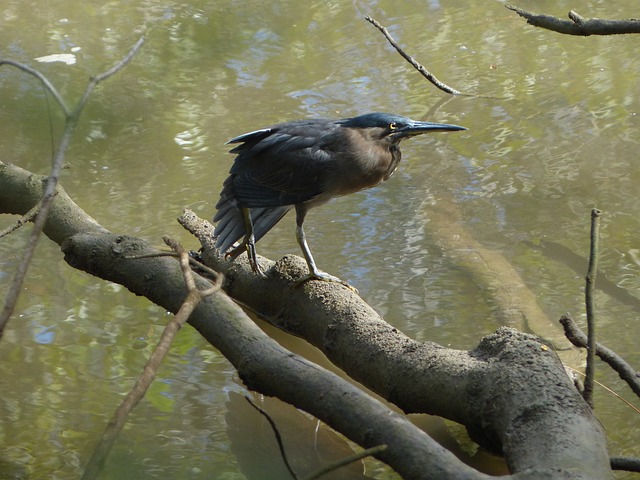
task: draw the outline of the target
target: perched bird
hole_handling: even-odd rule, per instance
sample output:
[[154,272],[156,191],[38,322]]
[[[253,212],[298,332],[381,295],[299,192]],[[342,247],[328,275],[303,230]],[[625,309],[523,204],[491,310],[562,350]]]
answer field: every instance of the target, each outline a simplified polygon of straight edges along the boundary
[[[255,245],[292,207],[296,212],[296,239],[302,250],[310,273],[299,281],[314,279],[342,282],[338,279],[318,270],[306,240],[303,225],[308,209],[325,203],[334,197],[344,195],[375,186],[389,178],[395,171],[401,158],[399,143],[406,138],[433,131],[458,131],[467,129],[456,125],[416,121],[402,116],[385,113],[371,113],[341,120],[321,119],[300,120],[278,124],[232,138],[227,144],[239,144],[229,151],[237,155],[222,189],[214,217],[216,245],[229,258],[235,259],[246,249],[253,272],[264,275],[257,261]],[[242,237],[240,244],[231,249]]]

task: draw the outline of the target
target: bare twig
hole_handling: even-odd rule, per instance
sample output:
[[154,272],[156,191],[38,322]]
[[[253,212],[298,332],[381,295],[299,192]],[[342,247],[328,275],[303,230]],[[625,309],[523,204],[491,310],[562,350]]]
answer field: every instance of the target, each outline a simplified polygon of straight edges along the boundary
[[573,10],[569,12],[568,16],[569,20],[565,20],[549,15],[532,13],[515,6],[507,4],[505,7],[515,12],[522,17],[526,19],[528,24],[560,33],[581,36],[619,34],[640,33],[640,20],[636,19],[612,20],[608,20],[596,18],[584,18]]
[[[638,397],[640,397],[640,373],[633,368],[621,357],[613,351],[600,343],[596,343],[596,353],[600,359],[609,365],[626,382]],[[582,348],[586,348],[588,343],[587,335],[580,329],[572,318],[568,314],[564,314],[559,320],[563,327],[566,336],[574,345]]]
[[131,49],[127,55],[107,71],[95,77],[91,78],[81,99],[72,112],[68,110],[62,99],[50,82],[40,73],[30,67],[11,61],[1,61],[0,65],[5,64],[14,66],[38,78],[52,94],[65,113],[65,126],[60,143],[54,157],[51,171],[46,183],[38,214],[35,219],[33,228],[5,300],[5,304],[0,314],[0,339],[2,337],[5,327],[14,309],[25,278],[28,267],[32,258],[41,232],[46,222],[48,215],[56,190],[65,155],[78,122],[82,111],[95,87],[102,81],[124,68],[138,51],[144,43],[144,37],[141,37]]
[[11,60],[0,60],[0,66],[5,65],[10,65],[35,77],[40,80],[47,91],[52,95],[59,105],[66,117],[70,116],[71,112],[57,90],[45,76],[37,70],[27,65]]
[[584,397],[588,404],[593,408],[593,394],[595,371],[596,338],[595,325],[595,310],[594,305],[595,285],[598,265],[599,233],[599,220],[602,212],[594,208],[591,213],[590,253],[588,270],[586,278],[585,298],[587,321],[587,352],[586,373],[584,393]]
[[386,450],[388,446],[383,444],[363,450],[343,459],[326,466],[304,479],[305,480],[314,480],[342,467],[362,459],[369,456],[373,456]]
[[82,477],[85,480],[97,478],[111,449],[129,414],[144,396],[157,374],[158,369],[177,333],[203,298],[214,293],[220,289],[222,284],[222,276],[208,288],[204,290],[197,290],[193,273],[189,267],[189,260],[188,253],[176,242],[165,236],[164,241],[180,255],[180,263],[188,294],[179,310],[167,325],[164,330],[159,341],[144,367],[143,371],[138,378],[132,388],[115,412],[93,453]]
[[124,68],[132,59],[137,53],[144,43],[145,37],[143,36],[135,43],[126,56],[119,61],[110,69],[96,76],[91,78],[89,83],[81,99],[72,114],[74,116],[79,116],[95,87],[101,82],[112,76]]
[[292,468],[288,460],[281,436],[277,427],[275,423],[268,413],[256,404],[247,396],[244,397],[250,405],[266,418],[270,425],[274,433],[276,440],[278,446],[284,463],[291,476],[296,480],[299,480],[299,477]]
[[[189,263],[191,267],[197,269],[199,274],[205,274],[207,278],[211,279],[217,283],[222,283],[222,274],[204,264],[191,256],[189,256]],[[128,255],[123,258],[129,259],[139,259],[165,257],[174,257],[180,259],[181,255],[175,252],[165,251],[167,252],[156,252],[148,254],[138,255]]]
[[[615,391],[603,383],[596,380],[594,383],[610,394],[619,400],[624,403],[636,413],[640,415],[640,409],[627,400]],[[578,375],[585,376],[585,374],[578,370],[567,365],[565,365],[565,369],[571,371],[572,374]],[[583,387],[576,386],[581,393]],[[586,334],[585,336],[585,342],[586,340]]]
[[12,225],[0,231],[0,238],[1,238],[11,233],[29,222],[33,220],[38,213],[40,209],[40,204],[36,204],[25,214]]
[[365,19],[377,28],[385,36],[388,41],[398,52],[405,59],[429,81],[438,88],[443,91],[452,95],[467,95],[451,87],[437,79],[437,78],[422,65],[416,61],[413,57],[409,55],[401,48],[390,34],[387,29],[376,20],[369,16],[365,17]]
[[[387,445],[378,445],[332,463],[322,468],[308,476],[303,478],[302,480],[314,480],[319,478],[344,466],[362,459],[366,457],[375,455],[385,451],[388,448]],[[291,466],[288,460],[281,436],[276,424],[267,412],[252,401],[250,397],[245,396],[246,401],[255,409],[267,419],[273,431],[284,463],[291,476],[296,480],[301,480]]]

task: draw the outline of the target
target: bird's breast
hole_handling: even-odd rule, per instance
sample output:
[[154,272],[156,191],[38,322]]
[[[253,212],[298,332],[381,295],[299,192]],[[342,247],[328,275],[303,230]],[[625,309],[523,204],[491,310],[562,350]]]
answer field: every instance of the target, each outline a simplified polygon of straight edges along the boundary
[[396,148],[389,148],[389,145],[367,142],[366,147],[344,152],[338,156],[338,161],[334,166],[334,171],[327,176],[328,181],[332,183],[330,189],[334,195],[344,195],[373,187],[386,180],[395,172],[400,160],[400,151]]

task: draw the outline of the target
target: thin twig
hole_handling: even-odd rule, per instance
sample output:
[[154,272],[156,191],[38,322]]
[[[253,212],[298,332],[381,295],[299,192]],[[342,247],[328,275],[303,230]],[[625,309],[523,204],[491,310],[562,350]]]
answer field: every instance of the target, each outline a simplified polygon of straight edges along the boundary
[[404,58],[430,82],[441,90],[452,95],[461,95],[470,96],[451,87],[437,79],[437,78],[422,65],[409,55],[401,48],[390,34],[387,29],[376,20],[369,16],[365,17],[365,19],[377,28],[386,38],[391,45],[397,50],[400,55]]
[[583,395],[588,404],[593,408],[593,395],[595,371],[596,340],[595,321],[595,309],[594,305],[595,285],[598,265],[599,233],[599,220],[602,212],[594,207],[591,214],[590,253],[588,270],[586,278],[585,298],[587,321],[587,348],[586,371],[585,386]]
[[[344,466],[369,456],[373,456],[382,452],[388,448],[387,445],[378,445],[332,463],[322,468],[301,480],[314,480],[319,478]],[[296,480],[300,480],[300,478],[295,472],[289,463],[280,433],[275,423],[268,413],[252,401],[250,397],[244,396],[249,404],[267,419],[273,431],[284,463],[291,476]]]
[[[600,359],[606,363],[626,382],[636,395],[640,398],[640,372],[638,372],[621,357],[613,351],[596,341],[596,354]],[[588,343],[588,337],[577,325],[569,314],[565,314],[559,320],[564,329],[565,335],[570,342],[577,347],[586,348]]]
[[[594,383],[616,398],[624,403],[630,408],[637,414],[640,414],[640,409],[634,405],[612,389],[601,382],[596,380]],[[578,370],[567,365],[565,365],[565,369],[571,370],[571,372],[577,375],[582,375],[584,378],[585,374]],[[585,338],[586,341],[586,335]]]
[[22,63],[10,60],[0,60],[0,66],[5,64],[10,65],[35,77],[40,80],[47,91],[52,95],[59,105],[66,117],[70,116],[71,112],[57,90],[45,76],[37,70],[29,66]]
[[284,447],[281,436],[277,427],[275,423],[268,413],[256,404],[247,396],[245,398],[250,405],[266,418],[270,425],[274,434],[284,463],[287,469],[294,480],[300,480],[296,473],[292,468],[288,460]]
[[124,57],[108,70],[96,76],[92,77],[82,97],[72,115],[76,115],[79,116],[94,88],[101,82],[123,69],[132,59],[137,53],[144,43],[146,37],[142,36],[133,46],[125,57]]
[[188,293],[179,310],[166,326],[156,346],[131,390],[123,400],[113,415],[91,457],[82,477],[83,480],[96,479],[103,467],[107,457],[119,433],[125,425],[128,415],[144,396],[156,376],[160,365],[167,353],[177,333],[203,298],[213,294],[221,288],[222,282],[222,277],[210,287],[204,290],[197,290],[193,273],[189,267],[188,253],[176,242],[166,237],[164,241],[180,255],[180,264]]
[[36,204],[25,214],[12,225],[0,231],[0,238],[1,238],[11,233],[29,222],[33,220],[33,219],[38,213],[40,208],[40,204]]
[[[217,283],[222,281],[221,273],[209,267],[191,256],[189,256],[189,262],[192,268],[197,269],[199,274],[206,274],[207,278],[214,280]],[[148,258],[169,257],[180,258],[179,254],[175,252],[164,251],[162,252],[157,252],[139,255],[128,255],[123,257],[127,259],[143,259]]]
[[335,462],[326,466],[309,476],[304,478],[304,480],[314,480],[323,476],[351,463],[355,462],[369,456],[374,456],[384,451],[389,447],[384,444],[369,448],[350,456]]
[[6,297],[4,306],[0,314],[0,337],[1,339],[6,325],[15,308],[30,263],[36,248],[40,234],[46,222],[56,190],[65,155],[79,121],[80,115],[91,94],[99,82],[109,77],[122,69],[133,57],[143,45],[145,38],[141,37],[131,49],[127,55],[107,71],[95,77],[91,78],[80,101],[71,113],[53,86],[43,75],[30,67],[11,61],[2,61],[7,64],[12,65],[40,79],[58,102],[65,113],[65,125],[61,140],[53,160],[53,165],[45,186],[38,213],[34,221],[34,225]]

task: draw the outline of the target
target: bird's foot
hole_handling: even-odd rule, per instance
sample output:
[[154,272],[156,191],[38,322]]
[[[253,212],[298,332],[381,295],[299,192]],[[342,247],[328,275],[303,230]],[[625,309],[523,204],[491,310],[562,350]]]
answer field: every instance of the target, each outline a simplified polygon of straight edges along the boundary
[[259,268],[253,273],[256,273],[257,276],[263,279],[269,278],[268,277],[264,271],[260,268]]
[[339,278],[328,274],[323,272],[316,271],[308,274],[300,278],[294,282],[293,288],[298,288],[308,281],[312,280],[325,281],[325,282],[338,283],[346,287],[358,295],[358,290],[347,282],[342,280]]
[[266,274],[260,266],[256,258],[254,261],[250,261],[250,263],[252,270],[258,277],[263,278],[268,278]]

